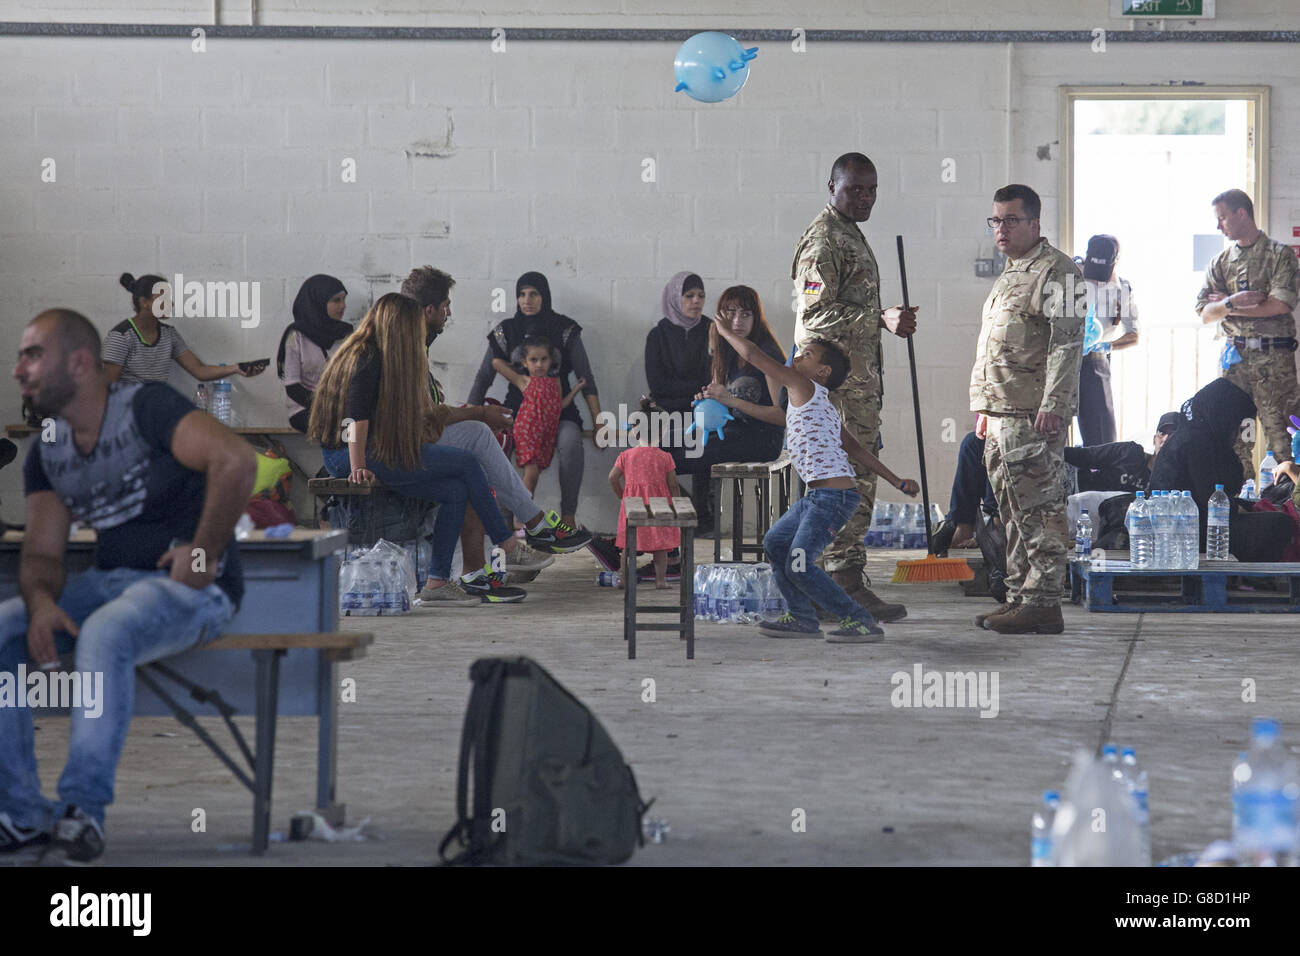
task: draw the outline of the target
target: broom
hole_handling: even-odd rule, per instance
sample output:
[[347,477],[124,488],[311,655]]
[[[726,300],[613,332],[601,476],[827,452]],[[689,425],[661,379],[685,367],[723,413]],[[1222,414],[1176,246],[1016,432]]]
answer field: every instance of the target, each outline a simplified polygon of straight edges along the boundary
[[[941,558],[930,552],[924,559],[911,561],[903,560],[898,562],[890,583],[920,583],[973,580],[974,574],[965,559]],[[921,414],[913,335],[908,335],[907,341],[915,419],[926,535],[927,550],[932,550],[932,531],[930,523],[930,504],[922,434]],[[902,289],[905,309],[910,309],[905,267],[903,238],[900,234],[896,239]]]

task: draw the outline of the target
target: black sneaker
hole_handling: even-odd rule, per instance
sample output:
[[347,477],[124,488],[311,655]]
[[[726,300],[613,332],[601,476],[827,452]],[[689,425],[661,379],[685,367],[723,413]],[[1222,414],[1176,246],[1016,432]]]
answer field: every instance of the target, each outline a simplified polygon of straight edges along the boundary
[[846,618],[841,621],[839,628],[828,633],[825,641],[832,643],[872,643],[882,641],[884,637],[884,631],[873,622],[868,622],[852,618]]
[[[656,581],[653,562],[639,569],[637,577],[638,583],[646,583]],[[669,563],[666,569],[665,582],[679,582],[681,578],[681,567],[680,563]]]
[[759,631],[766,636],[780,638],[815,637],[823,636],[818,623],[802,621],[787,612],[775,621],[759,624]]
[[9,860],[25,860],[29,856],[33,859],[51,840],[50,830],[22,826],[14,822],[8,813],[0,812],[0,859]]
[[530,547],[542,552],[554,554],[564,554],[571,553],[587,546],[592,539],[590,532],[573,528],[561,521],[558,514],[553,510],[546,513],[535,529],[528,529],[526,539]]
[[79,808],[69,805],[62,819],[56,822],[51,843],[41,856],[39,862],[40,866],[73,866],[89,864],[103,853],[105,846],[103,829],[95,820]]
[[587,546],[603,570],[617,573],[621,572],[622,552],[611,539],[597,536],[593,536]]
[[473,577],[461,576],[459,580],[460,586],[467,594],[480,596],[482,603],[495,604],[517,603],[527,597],[527,592],[521,588],[509,586],[505,583],[506,574],[499,572],[490,572],[483,570],[476,573]]

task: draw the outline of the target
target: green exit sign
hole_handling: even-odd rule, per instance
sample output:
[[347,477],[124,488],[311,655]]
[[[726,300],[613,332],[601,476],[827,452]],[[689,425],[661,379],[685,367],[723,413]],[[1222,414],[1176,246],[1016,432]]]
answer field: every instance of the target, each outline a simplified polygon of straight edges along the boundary
[[1212,19],[1215,15],[1215,0],[1113,0],[1113,14],[1120,17],[1149,19],[1162,18],[1199,18]]

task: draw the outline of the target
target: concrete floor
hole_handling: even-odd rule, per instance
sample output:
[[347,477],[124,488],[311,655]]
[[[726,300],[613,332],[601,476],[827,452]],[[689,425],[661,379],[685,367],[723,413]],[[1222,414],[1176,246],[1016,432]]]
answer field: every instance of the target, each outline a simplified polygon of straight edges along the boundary
[[[872,552],[869,568],[882,595],[906,602],[910,614],[874,646],[831,645],[819,640],[772,640],[747,627],[700,624],[694,662],[673,634],[643,633],[637,661],[627,661],[621,635],[621,592],[595,587],[596,563],[586,552],[561,558],[532,584],[522,605],[417,612],[395,619],[345,619],[344,628],[377,632],[369,657],[341,669],[357,682],[357,702],[341,704],[339,791],[352,823],[368,815],[377,840],[352,844],[274,843],[262,865],[426,865],[453,819],[457,753],[472,661],[484,655],[530,655],[593,709],[634,768],[643,794],[671,828],[667,841],[636,852],[636,865],[765,864],[1023,865],[1027,862],[1029,818],[1040,791],[1063,783],[1072,750],[1110,740],[1133,745],[1149,771],[1154,857],[1192,850],[1230,832],[1229,771],[1253,715],[1275,715],[1292,743],[1300,742],[1300,664],[1294,651],[1298,619],[1288,615],[1101,615],[1066,606],[1066,633],[1058,637],[1001,637],[973,628],[972,617],[992,602],[963,597],[956,585],[888,585],[895,561],[914,552]],[[107,865],[244,865],[251,826],[251,798],[189,732],[169,718],[134,722],[118,774],[116,803],[109,810]],[[997,672],[1000,712],[981,719],[976,709],[895,708],[891,674],[927,670]],[[282,718],[276,755],[273,829],[285,832],[291,814],[311,807],[314,790],[314,720]],[[43,719],[36,739],[42,778],[51,794],[66,751],[67,720]],[[206,811],[206,833],[190,830],[195,807]],[[656,680],[656,702],[641,701],[645,677]],[[1255,680],[1257,703],[1242,703],[1242,685]],[[792,832],[795,808],[806,814],[806,832]]]

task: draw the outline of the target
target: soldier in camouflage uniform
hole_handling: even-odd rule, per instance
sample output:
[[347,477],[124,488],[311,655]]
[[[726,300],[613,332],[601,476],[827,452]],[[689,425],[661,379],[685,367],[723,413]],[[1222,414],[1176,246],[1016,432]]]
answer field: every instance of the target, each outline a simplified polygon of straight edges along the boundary
[[976,617],[976,624],[1001,633],[1060,633],[1064,630],[1060,605],[1065,582],[1070,538],[1063,485],[1065,426],[1077,412],[1087,287],[1076,264],[1039,235],[1040,198],[1030,187],[1012,184],[995,192],[992,219],[997,247],[1009,258],[986,301],[970,385],[970,409],[979,413],[975,434],[986,439],[985,462],[1007,536],[1007,600],[998,611]]
[[[882,391],[881,326],[902,337],[916,331],[915,310],[881,309],[879,272],[874,254],[856,223],[868,220],[877,193],[877,171],[865,154],[848,153],[835,160],[828,185],[830,201],[799,239],[792,267],[796,316],[795,345],[800,346],[812,338],[823,338],[839,346],[853,364],[847,380],[829,396],[851,432],[867,450],[878,451]],[[869,589],[865,572],[865,535],[870,525],[875,498],[876,476],[854,461],[857,488],[862,502],[823,554],[824,567],[853,600],[867,608],[878,621],[892,622],[907,616],[904,605],[884,602]]]
[[[1294,353],[1297,346],[1295,321],[1292,312],[1299,300],[1297,257],[1288,245],[1271,240],[1255,225],[1251,200],[1243,191],[1234,189],[1217,196],[1213,203],[1220,231],[1235,243],[1212,260],[1196,302],[1196,310],[1204,322],[1219,322],[1225,338],[1225,355],[1231,345],[1241,360],[1228,366],[1222,375],[1253,398],[1269,449],[1279,462],[1291,459],[1291,440],[1286,430],[1290,414],[1300,414],[1300,385],[1297,381]],[[1247,477],[1253,475],[1253,434],[1245,428],[1234,445]]]

